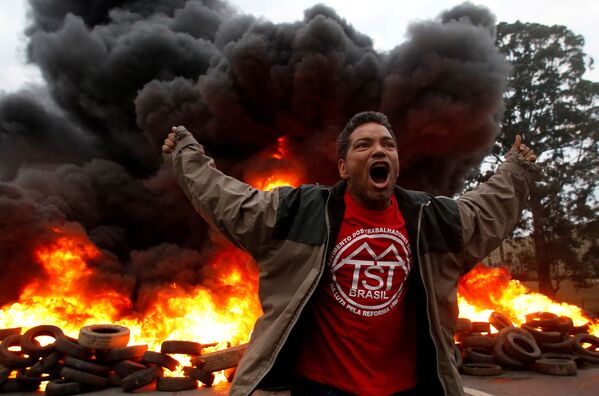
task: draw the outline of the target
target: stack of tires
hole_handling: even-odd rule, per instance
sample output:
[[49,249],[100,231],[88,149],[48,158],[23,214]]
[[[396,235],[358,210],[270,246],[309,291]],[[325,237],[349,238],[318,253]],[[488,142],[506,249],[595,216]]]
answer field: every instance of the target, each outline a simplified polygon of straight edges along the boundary
[[[207,345],[188,341],[164,341],[159,352],[148,351],[148,345],[129,345],[130,333],[126,327],[114,325],[94,325],[81,328],[78,339],[66,336],[59,327],[48,325],[34,327],[21,335],[21,328],[0,330],[0,393],[9,392],[28,392],[38,390],[42,382],[47,382],[45,390],[47,395],[60,396],[72,395],[114,387],[119,387],[128,393],[143,388],[168,392],[196,389],[199,381],[210,387],[214,380],[214,374],[197,368],[188,368],[187,373],[181,377],[164,376],[165,370],[175,371],[180,363],[171,354],[189,355],[193,359],[199,359],[203,348],[214,344]],[[41,346],[37,339],[42,336],[51,337],[54,341]]]
[[505,315],[495,312],[490,315],[489,322],[473,322],[464,318],[459,318],[456,328],[455,337],[456,342],[454,346],[456,361],[462,373],[470,375],[489,376],[501,374],[502,369],[521,370],[531,369],[544,374],[555,375],[573,375],[586,364],[599,364],[599,338],[587,333],[588,326],[575,327],[570,318],[545,312],[532,313],[526,316],[527,321],[520,327],[515,326]]

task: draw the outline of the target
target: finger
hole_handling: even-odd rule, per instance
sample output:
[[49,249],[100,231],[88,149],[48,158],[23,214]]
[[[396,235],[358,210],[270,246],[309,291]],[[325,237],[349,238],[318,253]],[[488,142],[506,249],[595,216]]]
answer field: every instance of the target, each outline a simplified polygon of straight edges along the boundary
[[173,140],[167,138],[167,139],[164,140],[164,145],[166,145],[172,148],[174,148],[176,144]]
[[166,145],[163,145],[162,147],[162,151],[165,153],[171,153],[173,151],[172,148]]
[[168,134],[167,138],[173,141],[176,141],[176,136],[175,132],[172,132]]
[[521,136],[520,135],[516,135],[515,140],[512,146],[512,149],[517,150],[518,150],[521,144],[522,140]]
[[532,153],[532,150],[529,148],[525,146],[524,145],[524,149],[521,150],[520,153],[523,157],[525,157],[531,153]]
[[527,159],[531,162],[535,162],[537,158],[536,155],[532,154],[533,155],[530,155]]

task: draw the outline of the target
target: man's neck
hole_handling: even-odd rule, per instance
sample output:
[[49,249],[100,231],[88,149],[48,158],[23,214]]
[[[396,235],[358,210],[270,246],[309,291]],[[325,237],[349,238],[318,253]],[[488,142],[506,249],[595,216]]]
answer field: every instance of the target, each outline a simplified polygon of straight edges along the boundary
[[353,200],[361,207],[368,210],[378,211],[382,211],[387,209],[392,203],[392,199],[391,197],[380,200],[367,200],[362,198],[359,194],[355,194],[351,189],[348,189],[348,193]]

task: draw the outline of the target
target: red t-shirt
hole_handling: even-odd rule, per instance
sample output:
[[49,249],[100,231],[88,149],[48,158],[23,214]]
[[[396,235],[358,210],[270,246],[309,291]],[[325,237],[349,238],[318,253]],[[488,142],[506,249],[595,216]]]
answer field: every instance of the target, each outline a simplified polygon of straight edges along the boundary
[[416,331],[415,316],[404,298],[406,293],[407,279],[412,266],[411,254],[404,221],[394,197],[392,204],[386,210],[376,211],[361,208],[346,192],[345,199],[346,207],[338,238],[329,258],[325,272],[308,308],[314,323],[302,338],[295,374],[355,394],[386,395],[415,387],[417,383],[416,374]]

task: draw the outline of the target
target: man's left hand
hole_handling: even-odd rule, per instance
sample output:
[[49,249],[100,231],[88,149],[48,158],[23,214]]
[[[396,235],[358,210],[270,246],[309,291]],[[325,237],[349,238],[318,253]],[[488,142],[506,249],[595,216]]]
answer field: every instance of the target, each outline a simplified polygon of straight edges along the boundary
[[510,151],[515,152],[520,155],[526,160],[530,162],[535,162],[537,158],[535,154],[531,148],[522,143],[522,139],[520,135],[516,135],[514,143],[512,146]]

